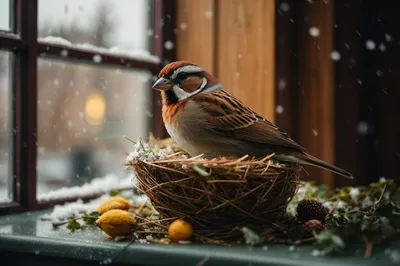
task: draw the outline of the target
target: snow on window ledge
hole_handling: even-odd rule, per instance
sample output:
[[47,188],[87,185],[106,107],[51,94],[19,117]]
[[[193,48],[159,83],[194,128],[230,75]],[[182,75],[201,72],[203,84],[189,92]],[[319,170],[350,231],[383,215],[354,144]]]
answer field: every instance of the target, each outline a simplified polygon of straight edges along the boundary
[[79,198],[97,195],[104,193],[107,193],[113,190],[124,190],[132,188],[132,192],[136,186],[136,177],[132,174],[124,178],[120,178],[119,176],[112,174],[108,175],[103,177],[93,179],[90,183],[85,183],[84,185],[71,187],[65,187],[39,195],[37,196],[38,201],[46,202],[50,201],[66,199],[71,198]]
[[[128,57],[134,59],[158,64],[160,61],[159,57],[155,56],[151,54],[147,51],[142,50],[136,51],[124,49],[116,46],[111,48],[100,47],[87,43],[78,44],[74,44],[67,40],[63,38],[54,36],[48,36],[46,37],[38,38],[38,42],[43,43],[44,45],[48,44],[49,45],[58,45],[68,47],[75,48],[83,50],[90,52],[106,54],[115,56]],[[67,52],[63,54],[67,57]]]

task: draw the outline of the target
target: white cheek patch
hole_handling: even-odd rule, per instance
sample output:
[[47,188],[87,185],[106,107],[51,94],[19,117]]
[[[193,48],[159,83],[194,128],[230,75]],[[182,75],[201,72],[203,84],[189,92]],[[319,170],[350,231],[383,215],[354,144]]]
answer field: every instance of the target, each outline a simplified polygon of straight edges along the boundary
[[208,88],[201,92],[201,94],[206,93],[210,93],[216,91],[220,89],[222,89],[222,85],[219,83],[216,84]]
[[175,84],[173,87],[173,91],[176,96],[179,100],[183,100],[190,97],[192,93],[188,93],[183,90],[178,86],[180,85]]

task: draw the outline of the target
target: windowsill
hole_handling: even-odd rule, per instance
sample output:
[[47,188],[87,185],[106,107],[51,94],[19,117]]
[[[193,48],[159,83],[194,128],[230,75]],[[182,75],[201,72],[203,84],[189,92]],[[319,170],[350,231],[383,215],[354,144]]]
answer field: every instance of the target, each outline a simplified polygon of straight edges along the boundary
[[[50,222],[40,220],[41,216],[50,210],[10,215],[0,217],[0,255],[1,265],[23,265],[29,258],[29,265],[69,265],[66,261],[73,261],[74,265],[99,265],[99,262],[107,262],[108,258],[112,257],[122,248],[127,245],[128,241],[116,242],[88,229],[71,234],[64,228],[54,230]],[[373,257],[367,259],[363,258],[363,249],[355,250],[352,256],[340,257],[314,257],[311,253],[314,247],[308,246],[296,247],[295,251],[290,251],[288,246],[270,244],[267,249],[260,247],[238,246],[234,247],[192,244],[188,245],[178,245],[132,244],[118,256],[111,264],[148,265],[196,265],[205,258],[209,258],[205,265],[302,265],[375,265],[380,262],[389,265],[395,265],[388,255],[384,253],[384,248],[374,250]],[[400,252],[400,246],[395,244],[385,248],[396,249]]]

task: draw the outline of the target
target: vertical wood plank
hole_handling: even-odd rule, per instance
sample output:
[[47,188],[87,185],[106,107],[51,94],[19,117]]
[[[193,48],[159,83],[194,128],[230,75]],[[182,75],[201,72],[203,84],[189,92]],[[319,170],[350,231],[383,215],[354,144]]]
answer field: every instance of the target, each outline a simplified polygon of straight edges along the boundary
[[217,19],[217,30],[216,51],[214,51],[216,58],[216,75],[222,83],[225,89],[240,99],[246,104],[274,123],[275,103],[275,74],[274,70],[275,58],[274,54],[275,34],[275,1],[271,0],[267,1],[263,0],[235,0],[227,1],[219,0],[217,3],[218,14]]
[[[299,70],[300,93],[299,120],[299,142],[303,146],[313,155],[322,159],[330,163],[334,162],[334,112],[333,99],[334,95],[333,90],[333,62],[330,57],[333,47],[333,0],[305,2],[301,5],[300,18],[304,19],[300,23],[299,39],[300,43],[299,60],[300,65]],[[310,179],[322,182],[328,185],[333,185],[333,177],[332,173],[312,167],[306,169],[310,172]],[[311,36],[309,32],[310,27],[315,27],[319,29],[320,35],[316,37]]]
[[219,58],[215,58],[215,41],[214,37],[216,28],[215,27],[215,15],[214,4],[215,0],[204,0],[200,1],[186,0],[178,0],[177,9],[177,39],[176,43],[177,47],[177,60],[183,60],[190,61],[215,74],[214,63]]
[[275,72],[276,78],[275,83],[276,123],[282,130],[289,134],[290,137],[297,142],[298,140],[298,77],[298,34],[297,30],[298,20],[298,9],[299,3],[295,0],[276,0],[277,7],[275,33],[275,41],[276,45],[275,52]]
[[[335,63],[334,69],[335,73],[334,89],[335,97],[335,164],[352,173],[355,177],[358,183],[361,177],[357,171],[357,166],[358,136],[357,132],[359,95],[364,90],[358,80],[360,80],[360,61],[361,54],[364,44],[358,34],[353,34],[361,29],[361,10],[362,0],[354,0],[352,1],[335,1],[334,6],[335,6],[334,23],[338,26],[334,30],[335,48],[333,48],[341,54],[341,59]],[[354,185],[355,181],[347,179],[337,176],[334,181],[335,187]]]

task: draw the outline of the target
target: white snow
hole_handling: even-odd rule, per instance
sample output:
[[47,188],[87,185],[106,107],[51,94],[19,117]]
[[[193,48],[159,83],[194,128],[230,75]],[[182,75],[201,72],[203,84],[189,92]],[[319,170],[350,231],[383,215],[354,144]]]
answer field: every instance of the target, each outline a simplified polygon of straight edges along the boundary
[[374,50],[376,48],[376,44],[375,42],[371,40],[367,40],[365,44],[367,49],[370,50]]
[[68,50],[64,49],[61,51],[61,55],[65,57],[69,56],[68,55]]
[[359,196],[360,192],[360,190],[358,188],[352,187],[350,189],[349,195],[350,193],[350,195],[353,200],[357,198]]
[[379,49],[379,50],[383,52],[386,51],[386,47],[385,44],[381,43],[380,42]]
[[212,18],[213,16],[213,11],[206,11],[204,14],[206,18]]
[[55,205],[51,213],[46,214],[41,217],[44,219],[48,219],[54,221],[64,220],[69,218],[73,216],[78,216],[83,213],[94,211],[99,207],[99,205],[110,197],[109,195],[104,195],[100,197],[85,203],[80,199],[75,202],[67,203],[63,205]]
[[281,78],[282,79],[279,79],[278,83],[278,87],[280,90],[284,90],[286,87],[286,80]]
[[186,31],[188,27],[189,26],[185,23],[182,23],[180,24],[180,28],[182,31]]
[[331,59],[334,61],[339,61],[341,58],[341,54],[337,51],[332,51],[330,55]]
[[309,30],[309,34],[313,37],[318,37],[320,35],[320,31],[319,28],[312,26],[314,27],[310,27]]
[[393,41],[392,40],[392,36],[387,33],[385,33],[385,38],[387,42]]
[[75,48],[87,51],[92,52],[102,53],[110,55],[128,57],[134,59],[155,63],[160,63],[160,59],[156,56],[152,55],[147,51],[134,51],[121,48],[117,46],[110,48],[106,48],[97,46],[87,43],[80,43],[74,44],[67,40],[63,38],[54,36],[46,36],[48,37],[37,38],[40,43],[52,45],[60,45],[68,47]]
[[[53,221],[61,221],[69,218],[73,216],[78,216],[84,213],[95,211],[102,203],[111,197],[109,194],[104,194],[104,195],[85,203],[80,199],[74,202],[66,203],[63,205],[56,205],[51,212],[43,215],[42,218]],[[131,204],[135,205],[139,205],[143,204],[147,201],[147,197],[144,195],[134,195],[132,191],[129,195],[124,195],[130,202]]]
[[282,114],[284,110],[284,107],[281,105],[277,105],[275,110],[277,114]]
[[280,5],[280,10],[284,12],[288,12],[290,9],[290,5],[286,2],[282,2]]
[[166,156],[173,153],[173,149],[169,146],[163,149],[161,149],[156,146],[152,147],[147,143],[146,143],[139,139],[134,145],[134,148],[132,152],[130,152],[126,158],[127,163],[131,162],[135,160],[139,160],[147,162],[153,162],[156,160],[161,160],[166,158]]
[[164,45],[165,49],[170,50],[172,50],[174,47],[175,46],[173,42],[168,40],[169,41],[165,41]]
[[65,187],[42,194],[38,196],[38,201],[48,201],[64,199],[71,198],[77,198],[96,195],[103,193],[107,193],[113,190],[122,189],[126,189],[130,188],[134,189],[135,185],[134,178],[135,178],[133,174],[129,176],[122,179],[116,175],[111,174],[107,175],[108,176],[93,179],[90,183],[85,183],[83,186]]
[[312,129],[312,133],[313,131],[314,136],[318,136],[318,131],[314,129]]
[[379,78],[380,77],[384,74],[383,73],[382,71],[378,69],[376,72],[376,74]]
[[101,55],[96,54],[96,55],[93,56],[93,61],[96,63],[101,63],[102,59]]
[[360,121],[357,126],[357,130],[359,134],[363,135],[368,133],[369,129],[369,127],[367,123],[363,121]]

